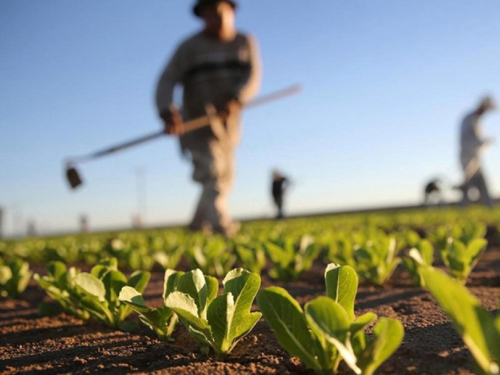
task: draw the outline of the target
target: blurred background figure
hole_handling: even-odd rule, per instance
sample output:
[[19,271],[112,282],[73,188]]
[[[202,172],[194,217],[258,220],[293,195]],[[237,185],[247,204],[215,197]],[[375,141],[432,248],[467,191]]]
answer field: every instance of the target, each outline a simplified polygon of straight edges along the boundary
[[442,183],[440,179],[437,178],[432,180],[425,185],[424,194],[424,205],[439,204],[442,202],[442,194],[441,183]]
[[[174,54],[163,73],[158,84],[156,99],[159,115],[164,120],[166,134],[181,136],[181,147],[184,155],[190,155],[194,169],[192,178],[203,186],[203,190],[194,217],[189,228],[198,231],[203,230],[208,224],[213,231],[228,236],[232,235],[239,229],[239,223],[232,221],[228,211],[228,198],[233,184],[234,166],[234,151],[239,141],[240,131],[240,110],[259,90],[261,77],[259,53],[255,41],[252,37],[238,32],[235,27],[236,2],[227,0],[198,0],[193,7],[193,12],[203,23],[203,29],[182,43]],[[213,105],[219,114],[225,133],[215,135],[209,127],[183,134],[183,121],[206,115],[207,104]],[[183,103],[182,114],[173,104],[173,89],[179,84],[183,87]]]
[[138,229],[143,227],[143,223],[140,214],[136,214],[132,216],[132,226],[134,229]]
[[89,224],[88,215],[84,214],[83,214],[81,215],[80,216],[80,223],[79,221],[80,227],[80,232],[83,233],[89,233]]
[[479,194],[479,199],[490,208],[493,205],[481,167],[480,153],[495,141],[491,138],[483,138],[482,128],[480,121],[485,113],[489,111],[494,110],[496,106],[492,98],[488,97],[482,99],[478,107],[471,113],[466,116],[461,125],[460,136],[460,159],[464,174],[464,182],[458,187],[463,193],[462,204],[466,205],[470,203],[469,194],[472,188],[476,189]]
[[290,184],[289,179],[282,175],[277,169],[272,172],[272,193],[273,199],[277,209],[277,219],[284,218],[283,209],[283,205],[284,195]]
[[34,220],[29,220],[27,223],[27,236],[29,237],[33,237],[37,236],[37,233],[36,224]]

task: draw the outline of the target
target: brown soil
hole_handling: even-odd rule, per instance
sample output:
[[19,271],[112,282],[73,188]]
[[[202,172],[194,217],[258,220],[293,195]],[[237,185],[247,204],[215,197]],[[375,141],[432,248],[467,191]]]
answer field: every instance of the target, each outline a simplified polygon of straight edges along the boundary
[[[64,313],[53,317],[40,317],[37,313],[37,306],[45,297],[44,292],[32,281],[22,300],[0,300],[0,373],[10,374],[23,373],[38,373],[47,374],[103,372],[120,373],[219,374],[312,374],[296,358],[292,358],[280,348],[266,323],[262,319],[252,332],[236,348],[225,362],[198,353],[197,348],[183,327],[179,325],[174,335],[175,343],[162,343],[144,326],[140,325],[133,334],[107,328],[93,322],[85,322]],[[405,327],[405,338],[399,350],[378,370],[378,374],[471,374],[473,369],[472,357],[446,317],[427,292],[412,286],[407,274],[399,268],[387,286],[380,288],[363,285],[359,288],[356,306],[357,315],[371,310],[379,315],[400,319]],[[489,310],[496,311],[500,297],[500,248],[489,248],[471,276],[467,285]],[[263,279],[263,286],[276,285],[283,286],[302,304],[324,293],[323,277],[324,263],[319,262],[297,282],[283,283]],[[146,291],[146,298],[153,304],[161,304],[163,272],[153,272],[152,279]],[[341,373],[351,374],[350,369],[342,368]]]

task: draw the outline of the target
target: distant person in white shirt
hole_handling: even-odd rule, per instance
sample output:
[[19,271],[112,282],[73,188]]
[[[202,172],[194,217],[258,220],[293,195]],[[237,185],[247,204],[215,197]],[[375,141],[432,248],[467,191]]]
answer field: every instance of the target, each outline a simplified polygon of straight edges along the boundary
[[490,145],[495,141],[491,138],[483,138],[480,120],[485,113],[496,108],[496,106],[492,98],[486,96],[480,103],[477,109],[465,117],[461,125],[460,136],[460,143],[461,147],[460,154],[460,159],[464,174],[464,182],[460,187],[463,192],[463,205],[467,205],[470,201],[468,194],[471,188],[476,188],[480,194],[480,198],[484,204],[491,208],[492,201],[488,191],[487,185],[481,169],[480,153],[484,150],[485,147]]

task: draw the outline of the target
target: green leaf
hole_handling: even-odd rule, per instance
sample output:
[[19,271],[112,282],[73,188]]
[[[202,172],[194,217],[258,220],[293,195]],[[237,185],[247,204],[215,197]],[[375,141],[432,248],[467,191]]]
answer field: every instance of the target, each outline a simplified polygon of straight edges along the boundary
[[484,372],[490,372],[492,367],[487,340],[482,328],[485,324],[490,326],[494,323],[483,323],[492,319],[488,312],[482,308],[478,300],[459,282],[450,278],[441,271],[430,267],[422,267],[421,274],[425,281],[426,286],[435,299],[451,320],[456,329],[471,352],[477,363]]
[[50,262],[47,267],[47,273],[50,275],[59,283],[60,281],[65,275],[67,271],[67,267],[66,266],[63,262],[59,261],[53,261],[55,262]]
[[250,312],[254,299],[260,287],[261,281],[260,276],[254,273],[251,273],[243,269],[236,269],[229,272],[223,281],[224,289],[224,293],[229,293],[233,294],[235,307],[234,316],[231,322],[230,329],[230,333],[231,337],[235,337],[241,334],[239,327],[247,317]]
[[180,277],[178,283],[177,290],[190,296],[196,304],[198,311],[196,315],[201,314],[206,308],[208,296],[208,291],[207,282],[203,273],[200,269],[197,269],[186,273]]
[[118,296],[122,288],[127,285],[127,280],[124,274],[119,271],[114,270],[110,270],[105,273],[102,279],[106,292],[105,299],[114,307],[118,301]]
[[80,287],[87,293],[93,296],[97,297],[100,302],[105,302],[106,290],[103,282],[95,277],[88,273],[81,273],[76,276],[74,280],[76,284]]
[[232,349],[232,336],[230,331],[235,311],[234,296],[230,293],[226,293],[214,299],[208,308],[207,314],[207,318],[215,343],[214,349],[219,353],[226,354]]
[[254,312],[246,315],[245,319],[238,325],[237,329],[233,338],[233,345],[239,340],[247,335],[254,327],[260,319],[262,317],[262,313],[258,312]]
[[217,278],[209,276],[205,276],[205,280],[207,287],[207,304],[210,304],[217,296],[219,289],[219,283],[217,279]]
[[471,263],[475,260],[483,253],[486,248],[487,244],[487,240],[481,238],[480,240],[479,238],[471,241],[467,246],[467,253],[471,260]]
[[327,266],[325,273],[326,294],[331,298],[343,306],[348,316],[350,321],[353,321],[355,317],[354,312],[354,306],[358,285],[358,277],[354,269],[349,266],[342,266],[332,263]]
[[[169,319],[172,315],[172,311],[165,307],[154,309],[147,307],[141,294],[133,288],[128,286],[125,286],[120,293],[119,298],[123,303],[131,307],[132,309],[140,314],[140,320],[154,330],[163,341],[170,337],[173,327],[170,327]],[[175,325],[175,321],[171,324]]]
[[142,271],[137,271],[133,273],[132,273],[127,283],[127,285],[132,287],[141,293],[144,291],[149,281],[151,276],[150,272]]
[[427,240],[421,240],[419,244],[419,251],[425,264],[429,266],[433,265],[434,257],[434,248],[431,242]]
[[361,316],[356,319],[351,325],[349,329],[349,332],[350,330],[352,336],[354,336],[358,333],[364,331],[371,323],[377,319],[377,315],[371,312],[368,312]]
[[310,333],[302,310],[296,300],[291,297],[287,291],[282,288],[276,287],[270,287],[261,290],[257,296],[257,300],[259,307],[263,314],[265,319],[275,333],[279,343],[287,352],[293,356],[297,356],[308,368],[316,370],[322,370],[313,351],[315,346],[315,343]]
[[142,313],[146,313],[152,310],[148,307],[146,305],[142,295],[137,290],[132,287],[128,286],[124,286],[121,291],[118,297],[119,300],[130,305],[135,311]]
[[169,294],[177,290],[178,281],[183,274],[184,276],[184,272],[179,272],[174,270],[168,269],[165,272],[164,280],[163,299],[164,301],[168,296]]
[[13,276],[11,269],[7,266],[0,266],[0,285],[5,285]]
[[334,346],[347,364],[358,374],[359,370],[356,366],[356,359],[349,342],[349,334],[350,320],[348,315],[343,306],[331,298],[327,297],[319,297],[305,305],[305,314],[308,324],[317,337],[321,338],[323,351],[327,351],[328,347],[327,343]]
[[271,242],[267,242],[266,244],[265,242],[265,248],[267,253],[273,264],[277,264],[283,266],[284,266],[290,261],[289,256],[289,255],[286,250],[275,244]]
[[190,325],[194,325],[197,329],[201,330],[205,330],[209,328],[207,322],[199,317],[198,312],[198,307],[196,303],[192,297],[188,294],[177,291],[170,294],[165,301],[165,305],[172,310],[181,317],[187,321]]
[[318,329],[323,333],[329,336],[338,338],[339,340],[344,341],[350,326],[349,316],[341,304],[328,297],[319,297],[305,305],[305,315],[309,325]]
[[373,333],[373,337],[368,341],[368,345],[362,353],[358,353],[358,361],[357,365],[362,369],[364,375],[370,375],[386,360],[398,349],[402,341],[404,334],[404,330],[400,321],[393,319],[385,318],[381,318],[374,328]]
[[100,320],[103,324],[113,325],[114,320],[113,316],[107,307],[105,301],[100,301],[97,296],[94,295],[87,292],[84,292],[80,297],[79,301],[82,307],[88,311],[95,319]]

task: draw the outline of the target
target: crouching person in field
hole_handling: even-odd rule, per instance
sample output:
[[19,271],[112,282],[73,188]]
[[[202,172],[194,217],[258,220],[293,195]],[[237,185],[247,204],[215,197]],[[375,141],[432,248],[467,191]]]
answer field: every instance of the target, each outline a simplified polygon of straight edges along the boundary
[[[235,30],[235,18],[236,2],[226,0],[198,0],[193,9],[195,15],[203,21],[204,26],[202,30],[180,44],[161,76],[157,90],[156,100],[159,113],[164,122],[167,134],[180,136],[181,149],[185,155],[190,155],[194,169],[192,178],[201,184],[203,189],[194,217],[189,227],[193,230],[202,230],[208,226],[214,231],[230,237],[238,230],[239,224],[231,220],[227,207],[228,199],[233,184],[234,166],[234,153],[240,137],[240,110],[257,92],[260,86],[261,72],[258,49],[253,38]],[[210,126],[183,134],[182,122],[206,115],[207,104],[211,106],[218,112],[221,131],[214,132]],[[179,83],[183,88],[182,112],[173,107],[173,90]]]

